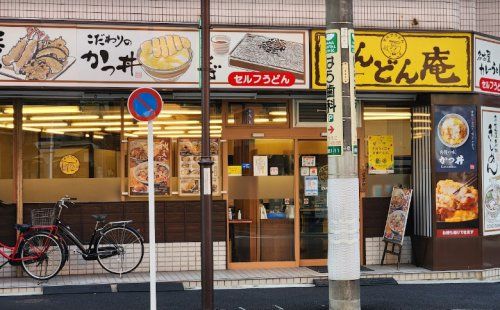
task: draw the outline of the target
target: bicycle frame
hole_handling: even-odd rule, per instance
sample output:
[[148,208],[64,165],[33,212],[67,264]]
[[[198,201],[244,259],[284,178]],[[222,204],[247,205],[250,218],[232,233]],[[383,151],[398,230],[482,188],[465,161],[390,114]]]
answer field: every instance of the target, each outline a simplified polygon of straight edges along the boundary
[[[16,257],[16,254],[19,252],[20,246],[25,239],[25,236],[29,233],[38,230],[47,232],[48,231],[50,235],[57,235],[57,227],[52,225],[50,226],[34,226],[29,229],[25,232],[19,234],[17,238],[14,246],[9,246],[0,242],[0,255],[7,260],[4,264],[0,265],[0,268],[4,266],[5,264],[10,263],[18,263],[22,261],[31,260],[35,260],[39,259],[41,255],[43,255],[46,250],[47,249],[43,249],[42,252],[35,256],[20,257]],[[7,254],[5,250],[10,251],[10,254]]]

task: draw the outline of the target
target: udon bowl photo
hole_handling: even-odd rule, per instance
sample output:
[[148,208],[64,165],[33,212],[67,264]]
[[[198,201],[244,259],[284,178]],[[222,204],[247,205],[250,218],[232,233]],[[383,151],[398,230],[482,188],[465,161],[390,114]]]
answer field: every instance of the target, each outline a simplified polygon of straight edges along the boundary
[[[155,162],[154,169],[155,178],[154,182],[155,184],[168,183],[169,177],[169,171],[170,169],[168,164],[159,162]],[[147,185],[148,181],[148,162],[143,162],[135,167],[133,171],[134,176],[136,180],[146,185]]]
[[438,125],[438,136],[440,140],[444,145],[448,147],[455,148],[462,146],[467,140],[469,135],[469,127],[466,120],[460,115],[456,114],[448,114],[443,117],[440,121]]

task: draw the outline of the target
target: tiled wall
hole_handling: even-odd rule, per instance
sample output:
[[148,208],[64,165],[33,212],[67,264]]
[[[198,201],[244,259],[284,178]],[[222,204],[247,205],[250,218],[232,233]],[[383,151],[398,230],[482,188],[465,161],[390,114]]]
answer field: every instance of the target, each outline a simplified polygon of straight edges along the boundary
[[[379,265],[381,261],[385,243],[381,237],[377,237],[373,238],[365,238],[366,260],[366,265]],[[407,264],[412,262],[412,258],[411,255],[412,251],[411,246],[411,241],[410,237],[405,237],[404,239],[401,257],[401,264]],[[389,254],[387,253],[383,264],[393,264],[397,263],[397,256]],[[391,245],[389,249],[393,249]]]
[[[201,270],[201,261],[200,242],[185,242],[183,243],[161,243],[157,244],[157,271],[176,271]],[[60,275],[93,274],[107,273],[99,264],[97,261],[86,261],[78,254],[74,252],[76,246],[70,246],[70,257],[64,268],[61,270]],[[226,269],[226,242],[214,242],[213,254],[214,256],[214,270],[220,270]],[[145,272],[149,271],[149,244],[144,244],[145,248],[144,257],[141,264],[135,271],[140,272]],[[15,268],[7,264],[3,269],[0,269],[0,277],[14,277],[16,274]]]
[[[477,30],[500,36],[500,25],[498,0],[413,0],[354,0],[354,23],[356,27],[369,27],[397,29]],[[195,24],[199,18],[200,0],[110,0],[106,1],[94,0],[26,0],[22,1],[0,0],[0,18],[13,19],[44,19],[129,22]],[[211,0],[211,21],[216,24],[235,25],[259,25],[316,27],[325,25],[325,0]]]

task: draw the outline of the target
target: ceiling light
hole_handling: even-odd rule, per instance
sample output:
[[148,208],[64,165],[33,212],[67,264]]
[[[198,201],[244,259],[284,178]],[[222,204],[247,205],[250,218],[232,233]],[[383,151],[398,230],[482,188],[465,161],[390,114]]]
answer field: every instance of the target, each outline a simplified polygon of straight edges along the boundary
[[[121,115],[104,115],[102,118],[105,120],[119,120],[121,119]],[[129,114],[124,114],[124,119],[133,119],[133,116]]]
[[269,112],[269,115],[274,116],[286,116],[287,114],[287,112],[285,111],[273,111]]
[[414,127],[413,130],[422,130],[429,131],[433,128],[429,127]]
[[412,122],[417,123],[431,123],[431,120],[427,119],[413,119]]
[[410,117],[412,113],[408,112],[364,112],[363,115],[366,116],[401,116]]
[[95,139],[101,140],[105,138],[103,137],[105,136],[101,135],[94,134],[93,137]]
[[24,131],[37,132],[41,132],[41,129],[37,128],[24,127],[23,125],[23,129]]
[[228,119],[228,124],[234,124],[235,122],[235,120],[233,119]]
[[64,122],[42,122],[38,123],[23,123],[23,126],[32,127],[64,127],[68,126],[68,124]]
[[[200,130],[192,130],[188,131],[188,134],[200,134],[203,132]],[[220,130],[216,130],[214,131],[210,131],[211,134],[220,134],[221,132]]]
[[[93,126],[120,126],[121,124],[121,122],[75,122],[71,124],[73,128],[74,127],[78,127]],[[125,122],[122,124],[127,125],[133,125],[133,122]]]
[[413,116],[416,117],[430,117],[430,114],[428,113],[413,113]]
[[[179,130],[159,130],[161,131],[156,131],[155,130],[154,135],[169,134],[181,134],[185,133],[185,131]],[[147,135],[148,133],[148,131],[137,131],[133,133],[137,135]]]
[[197,115],[202,114],[201,111],[202,110],[170,110],[166,109],[161,111],[160,115],[166,114],[167,115]]
[[[149,128],[141,126],[136,126],[138,127],[124,127],[124,131],[133,131],[142,130],[146,130]],[[121,131],[121,127],[106,127],[104,130],[106,131],[117,132]],[[156,130],[161,130],[161,127],[159,126],[154,126],[153,129]]]
[[[79,107],[77,106],[24,106],[22,110],[23,114],[48,114],[69,113],[79,113],[81,112]],[[7,114],[13,114],[15,110],[11,107],[7,108],[3,111]]]
[[12,124],[0,124],[0,128],[14,129],[12,128],[14,128],[14,125]]
[[210,119],[210,124],[222,124],[222,119],[212,119],[211,121]]
[[281,118],[274,118],[273,117],[272,122],[286,122],[289,120],[285,117]]
[[[97,128],[91,127],[93,128],[67,128],[55,129],[55,131],[64,132],[86,132],[101,131],[101,128]],[[51,132],[54,130],[50,129],[47,129],[46,132]]]
[[134,134],[129,133],[125,133],[124,136],[127,137],[131,137],[136,138],[139,136]]
[[62,120],[90,120],[97,119],[100,117],[97,115],[63,115],[59,116],[33,116],[28,119],[31,121],[43,121]]
[[0,122],[13,122],[14,118],[9,116],[5,117],[0,117]]
[[372,116],[370,117],[366,117],[366,115],[363,119],[366,121],[370,121],[387,120],[409,120],[410,118],[411,117],[403,116],[393,116],[381,117],[383,116],[377,117]]
[[267,118],[255,118],[254,121],[254,123],[265,123],[269,122],[269,119]]

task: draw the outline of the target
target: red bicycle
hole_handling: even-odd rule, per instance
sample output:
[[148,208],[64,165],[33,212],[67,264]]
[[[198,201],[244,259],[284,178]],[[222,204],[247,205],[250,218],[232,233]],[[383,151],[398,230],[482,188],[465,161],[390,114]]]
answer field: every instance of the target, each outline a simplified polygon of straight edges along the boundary
[[62,268],[66,259],[66,255],[60,240],[56,233],[58,228],[54,225],[46,226],[34,226],[27,224],[16,224],[15,229],[19,232],[14,246],[9,246],[0,242],[0,255],[7,260],[0,266],[2,269],[8,262],[12,265],[21,265],[24,271],[31,277],[38,280],[47,280],[55,276]]

